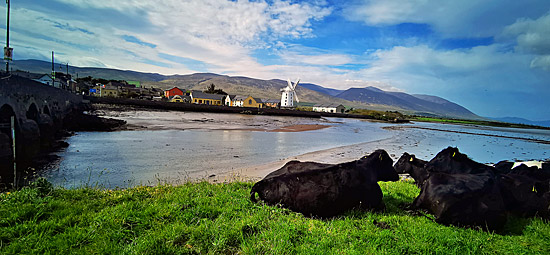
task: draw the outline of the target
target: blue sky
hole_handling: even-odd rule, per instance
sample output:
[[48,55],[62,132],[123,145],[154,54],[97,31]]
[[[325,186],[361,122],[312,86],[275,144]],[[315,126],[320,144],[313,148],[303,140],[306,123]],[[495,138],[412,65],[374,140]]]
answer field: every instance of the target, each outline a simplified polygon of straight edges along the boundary
[[[56,60],[78,66],[108,67],[166,74],[188,74],[198,72],[207,72],[264,79],[297,79],[335,89],[374,86],[386,90],[435,95],[463,105],[478,115],[495,117],[512,116],[538,120],[550,120],[550,4],[549,0],[471,0],[451,1],[429,0],[354,0],[350,1],[322,0],[300,1],[277,0],[239,1],[215,0],[170,0],[160,1],[138,0],[99,1],[79,0],[18,0],[11,3],[10,45],[14,48],[14,59],[49,59],[52,49],[56,52]],[[5,18],[0,25],[5,35]],[[0,12],[5,13],[7,9],[2,5]]]

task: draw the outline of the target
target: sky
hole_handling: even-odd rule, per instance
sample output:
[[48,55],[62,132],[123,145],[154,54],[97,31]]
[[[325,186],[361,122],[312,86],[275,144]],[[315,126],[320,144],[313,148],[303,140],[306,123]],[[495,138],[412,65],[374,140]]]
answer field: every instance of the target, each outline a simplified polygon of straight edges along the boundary
[[[51,60],[51,51],[55,51],[56,62],[85,67],[104,67],[167,74],[187,74],[204,72],[264,79],[290,79],[343,90],[353,87],[375,86],[384,90],[439,96],[463,106],[481,116],[492,117],[521,117],[533,120],[550,120],[550,0],[468,0],[452,1],[430,0],[314,0],[307,1],[283,0],[237,0],[104,0],[100,1],[80,0],[11,0],[10,46],[14,48],[14,59],[30,59]],[[6,6],[2,5],[0,11],[4,15],[0,22],[0,33],[6,34]]]

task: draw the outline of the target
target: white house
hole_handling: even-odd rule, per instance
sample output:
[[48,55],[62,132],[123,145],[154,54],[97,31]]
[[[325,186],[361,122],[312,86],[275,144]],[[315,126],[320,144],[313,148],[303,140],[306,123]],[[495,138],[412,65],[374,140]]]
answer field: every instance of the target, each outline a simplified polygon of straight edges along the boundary
[[233,103],[233,101],[236,96],[237,95],[228,95],[225,97],[224,104],[226,106],[234,106]]
[[341,104],[317,104],[313,106],[313,111],[318,112],[339,113],[344,113],[345,109],[345,107]]
[[52,79],[50,75],[46,74],[45,74],[41,76],[37,79],[34,79],[34,80],[47,85],[52,86]]
[[248,96],[237,95],[232,99],[232,103],[231,106],[239,107],[243,107],[244,105],[244,100],[248,98]]

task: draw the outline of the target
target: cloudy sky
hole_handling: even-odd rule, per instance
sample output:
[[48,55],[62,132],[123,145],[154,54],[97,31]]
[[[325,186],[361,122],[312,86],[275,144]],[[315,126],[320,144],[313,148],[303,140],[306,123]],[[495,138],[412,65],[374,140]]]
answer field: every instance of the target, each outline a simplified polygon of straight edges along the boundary
[[[300,1],[278,0],[237,1],[217,0],[46,0],[11,0],[10,44],[14,49],[14,58],[50,60],[51,50],[55,51],[57,60],[79,66],[106,67],[167,74],[186,74],[198,72],[210,72],[234,76],[239,75],[263,79],[299,78],[303,81],[337,89],[372,86],[387,90],[436,95],[463,105],[478,115],[496,117],[513,116],[539,120],[550,120],[550,0],[468,0],[452,1],[430,0],[320,0]],[[5,18],[1,18],[2,31],[5,35]],[[6,12],[4,4],[1,11]]]

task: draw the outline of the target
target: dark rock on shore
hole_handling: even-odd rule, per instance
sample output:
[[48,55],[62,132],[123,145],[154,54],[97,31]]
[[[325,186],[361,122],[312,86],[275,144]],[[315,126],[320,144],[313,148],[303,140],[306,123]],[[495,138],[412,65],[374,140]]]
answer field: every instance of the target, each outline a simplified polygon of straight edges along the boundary
[[69,115],[65,118],[63,122],[64,128],[70,131],[114,131],[124,129],[127,121],[107,118],[103,118],[98,116],[81,113],[74,113]]

